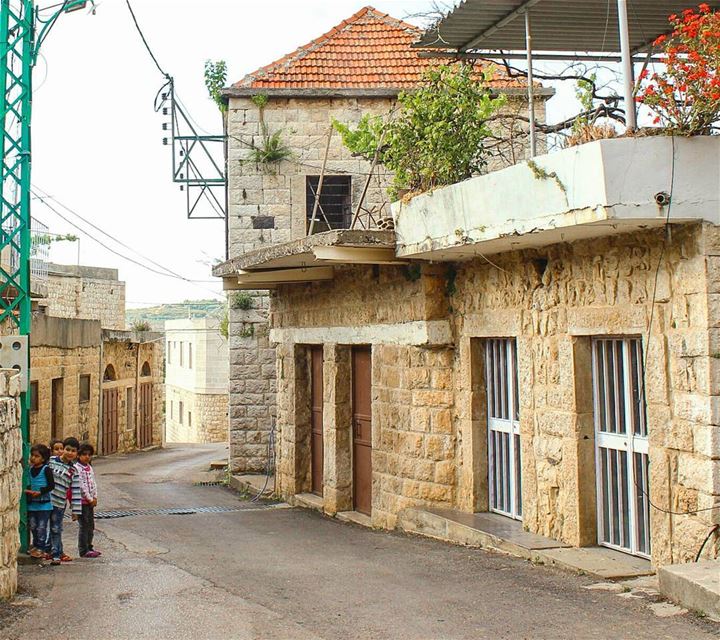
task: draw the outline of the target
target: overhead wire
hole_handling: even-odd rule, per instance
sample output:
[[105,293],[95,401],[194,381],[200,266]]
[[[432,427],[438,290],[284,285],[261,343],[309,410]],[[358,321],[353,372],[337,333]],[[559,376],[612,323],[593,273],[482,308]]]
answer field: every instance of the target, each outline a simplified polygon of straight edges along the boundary
[[126,0],[126,3],[137,31],[147,51],[160,73],[168,79],[170,79],[170,75],[162,68],[149,45],[147,40],[138,22],[129,0]]
[[162,276],[181,280],[211,293],[216,296],[221,294],[198,283],[205,282],[209,283],[213,281],[192,280],[183,276],[174,275],[165,271],[160,271],[138,261],[112,248],[64,215],[49,203],[47,198],[43,197],[31,188],[31,191],[40,201],[46,207],[60,218],[87,237],[91,239],[98,244],[111,253],[148,271],[156,274]]

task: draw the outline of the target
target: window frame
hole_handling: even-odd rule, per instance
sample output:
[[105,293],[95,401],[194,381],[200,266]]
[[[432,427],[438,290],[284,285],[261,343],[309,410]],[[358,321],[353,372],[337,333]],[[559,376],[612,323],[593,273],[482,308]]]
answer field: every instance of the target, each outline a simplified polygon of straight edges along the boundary
[[[78,385],[78,402],[81,404],[89,403],[91,399],[92,394],[92,390],[91,383],[92,378],[91,374],[79,374]],[[84,399],[83,394],[83,381],[87,380],[87,395]]]

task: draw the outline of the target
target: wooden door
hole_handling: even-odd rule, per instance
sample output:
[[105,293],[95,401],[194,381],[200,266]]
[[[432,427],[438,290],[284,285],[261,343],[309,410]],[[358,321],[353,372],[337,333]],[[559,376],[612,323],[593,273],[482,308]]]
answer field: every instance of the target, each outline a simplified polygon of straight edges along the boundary
[[140,383],[139,414],[137,424],[137,442],[139,448],[144,448],[152,445],[152,426],[153,404],[152,400],[153,392],[153,383]]
[[63,400],[64,396],[63,389],[63,378],[52,379],[51,396],[51,439],[63,439]]
[[107,455],[117,452],[118,448],[118,388],[103,389],[102,422],[102,446],[103,454]]
[[354,347],[352,353],[352,385],[353,417],[352,421],[353,431],[353,491],[354,509],[367,515],[371,515],[372,495],[372,452],[371,401],[371,349],[367,347]]
[[320,496],[323,496],[323,473],[324,457],[323,434],[323,346],[319,346],[310,348],[311,354],[311,464],[312,492]]

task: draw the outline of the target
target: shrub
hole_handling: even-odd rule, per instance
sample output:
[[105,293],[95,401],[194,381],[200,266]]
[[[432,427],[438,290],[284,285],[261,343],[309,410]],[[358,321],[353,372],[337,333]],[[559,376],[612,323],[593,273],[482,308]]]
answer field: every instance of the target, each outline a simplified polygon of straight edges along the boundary
[[354,130],[336,121],[334,125],[341,135],[344,143],[353,153],[371,160],[379,148],[378,160],[395,175],[390,196],[397,197],[399,191],[421,192],[460,181],[480,173],[486,164],[486,154],[483,144],[490,131],[487,121],[504,102],[504,97],[492,97],[487,81],[491,76],[491,72],[480,72],[471,65],[459,63],[434,67],[426,72],[423,84],[416,90],[401,93],[398,98],[397,111],[385,121],[382,117],[365,115]]
[[654,46],[663,46],[665,67],[662,72],[650,75],[645,69],[640,76],[642,86],[636,98],[638,102],[647,106],[656,114],[653,122],[668,131],[682,135],[710,134],[713,125],[720,117],[720,14],[711,11],[710,6],[702,2],[697,10],[687,9],[679,15],[670,15],[669,20],[672,30],[669,35],[661,35],[654,42]]
[[151,324],[147,321],[137,320],[131,325],[131,329],[136,332],[146,332],[151,330]]

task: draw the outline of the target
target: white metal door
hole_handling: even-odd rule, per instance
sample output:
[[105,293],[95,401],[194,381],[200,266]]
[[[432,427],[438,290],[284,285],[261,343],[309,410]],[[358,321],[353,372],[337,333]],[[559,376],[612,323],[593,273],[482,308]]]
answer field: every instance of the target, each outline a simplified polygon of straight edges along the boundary
[[647,558],[650,552],[649,512],[648,443],[643,380],[643,361],[641,340],[637,338],[605,338],[593,340],[593,380],[596,439],[596,465],[598,500],[598,538],[600,544]]
[[488,419],[489,487],[490,506],[491,510],[516,519],[522,519],[521,462],[518,395],[517,390],[517,353],[515,340],[510,338],[486,340],[486,368]]

